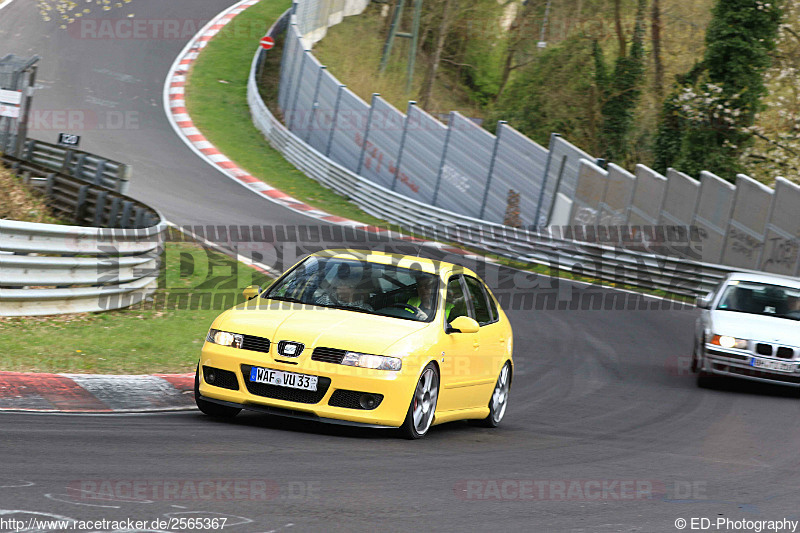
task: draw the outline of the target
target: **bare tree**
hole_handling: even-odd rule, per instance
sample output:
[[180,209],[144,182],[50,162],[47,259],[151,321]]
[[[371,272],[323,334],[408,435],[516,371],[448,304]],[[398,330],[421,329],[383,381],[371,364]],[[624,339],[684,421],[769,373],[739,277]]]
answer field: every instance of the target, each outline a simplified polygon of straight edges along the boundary
[[454,17],[454,4],[458,0],[445,0],[443,7],[441,20],[437,31],[433,54],[422,85],[420,100],[420,106],[426,111],[430,109],[432,95],[437,73],[442,59],[442,54]]
[[614,10],[615,26],[619,47],[618,57],[626,57],[626,39],[622,23],[621,6],[621,0],[614,0]]
[[660,102],[663,97],[663,87],[664,69],[661,54],[661,19],[660,0],[653,0],[651,15],[651,38],[654,67],[654,90],[656,98]]

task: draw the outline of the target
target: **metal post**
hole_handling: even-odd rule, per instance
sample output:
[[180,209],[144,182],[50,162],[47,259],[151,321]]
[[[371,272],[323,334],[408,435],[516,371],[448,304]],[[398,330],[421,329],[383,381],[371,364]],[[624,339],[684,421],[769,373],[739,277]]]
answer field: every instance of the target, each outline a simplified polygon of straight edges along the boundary
[[339,108],[340,106],[341,96],[346,86],[347,85],[340,84],[335,103],[334,111],[331,128],[325,153],[325,157],[329,157],[330,152],[332,145],[333,138],[336,128],[338,117]]
[[397,27],[401,20],[405,2],[405,0],[398,0],[398,4],[394,12],[388,37],[384,45],[380,68],[381,75],[385,72],[393,46],[394,41],[397,31]]
[[409,53],[409,59],[407,75],[406,88],[407,93],[411,92],[414,73],[415,60],[418,46],[418,37],[421,13],[422,0],[414,0],[414,12],[411,42]]
[[[12,123],[16,120],[6,116],[5,126],[1,135],[0,133],[0,138],[2,138],[3,143],[0,147],[4,153],[13,153],[17,158],[18,155],[15,144],[12,144]],[[12,75],[11,82],[9,89],[13,91],[19,90],[18,84],[21,72],[16,70]],[[17,125],[19,125],[21,117],[16,119]]]
[[395,165],[395,170],[392,183],[391,190],[394,191],[396,187],[396,184],[399,174],[402,158],[404,148],[408,130],[410,116],[412,108],[416,105],[416,101],[409,101],[408,104],[407,111],[404,123],[404,128],[401,137],[397,159]]
[[447,131],[443,148],[442,156],[436,182],[433,196],[431,204],[435,206],[437,200],[444,167],[450,138],[453,127],[455,112],[450,112]]
[[372,93],[372,100],[368,116],[365,133],[363,139],[362,144],[362,148],[356,172],[356,174],[360,175],[365,157],[366,149],[373,115],[375,104],[375,100],[379,95],[379,93]]
[[296,88],[292,105],[289,115],[287,118],[287,128],[291,131],[295,121],[295,116],[297,112],[296,106],[302,84],[299,78],[303,73],[304,67],[304,63],[307,51],[303,50],[302,54],[300,54],[299,69],[296,76],[298,79],[297,88]]
[[484,214],[489,192],[499,146],[501,138],[501,131],[503,130],[503,126],[508,122],[501,120],[498,123],[496,139],[494,145],[489,168],[487,179],[479,215],[478,218],[483,219]]
[[542,225],[540,218],[542,205],[544,201],[544,197],[546,189],[554,146],[557,138],[561,135],[557,133],[552,133],[550,140],[547,160],[542,181],[534,219],[537,226]]
[[[36,65],[30,64],[30,74],[28,78],[28,86],[24,88],[25,94],[24,103],[22,109],[22,113],[18,120],[16,143],[14,152],[19,159],[22,155],[27,136],[29,115],[33,97],[33,92],[35,85],[37,70]],[[33,64],[39,60],[39,56],[35,56],[31,60]]]
[[328,67],[321,65],[319,71],[317,79],[313,98],[312,102],[312,106],[311,113],[309,119],[308,130],[305,138],[305,142],[308,143],[313,127],[316,111],[319,105],[317,100],[323,74],[324,70]]

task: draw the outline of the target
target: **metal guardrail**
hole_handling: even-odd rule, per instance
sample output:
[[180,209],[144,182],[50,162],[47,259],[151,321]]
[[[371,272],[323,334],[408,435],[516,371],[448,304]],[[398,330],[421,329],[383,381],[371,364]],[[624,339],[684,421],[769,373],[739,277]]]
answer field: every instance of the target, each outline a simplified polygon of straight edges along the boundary
[[131,174],[131,169],[129,165],[110,160],[85,152],[33,139],[27,139],[24,144],[21,159],[73,177],[85,182],[105,187],[124,194],[128,191]]
[[157,211],[123,194],[58,173],[36,164],[5,156],[1,160],[11,168],[28,184],[44,193],[54,210],[76,222],[74,226],[0,220],[0,316],[27,316],[102,311],[130,306],[143,300],[157,288],[159,263],[166,223]]
[[[419,235],[455,243],[517,261],[526,261],[604,281],[656,290],[689,297],[700,295],[712,288],[729,272],[742,270],[686,259],[699,256],[690,250],[678,250],[674,245],[691,248],[691,243],[674,243],[665,255],[663,245],[645,243],[610,245],[589,243],[562,237],[555,228],[541,233],[513,228],[461,215],[408,198],[359,176],[323,155],[286,128],[271,112],[259,94],[257,83],[257,70],[262,61],[260,49],[252,60],[248,84],[248,102],[254,124],[285,158],[308,176],[349,199],[366,212]],[[274,37],[285,27],[290,16],[290,9],[270,29],[268,34]]]
[[2,156],[1,160],[27,184],[41,190],[48,198],[48,202],[51,208],[64,218],[70,220],[77,225],[113,228],[138,228],[147,227],[157,224],[161,217],[155,210],[140,202],[105,187],[86,182],[80,179],[54,171],[42,165],[25,161],[9,156]]

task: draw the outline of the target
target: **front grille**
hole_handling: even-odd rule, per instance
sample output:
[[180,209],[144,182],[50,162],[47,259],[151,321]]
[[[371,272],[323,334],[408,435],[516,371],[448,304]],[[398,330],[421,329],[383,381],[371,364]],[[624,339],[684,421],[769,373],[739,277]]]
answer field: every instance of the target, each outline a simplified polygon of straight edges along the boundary
[[374,409],[378,407],[382,401],[384,395],[374,394],[356,391],[337,389],[332,395],[328,403],[332,406],[354,409],[366,410],[361,406],[360,401],[361,396],[365,394],[370,394],[375,400],[375,406],[370,409]]
[[270,345],[270,340],[265,338],[249,335],[242,335],[243,338],[242,349],[266,353],[269,353]]
[[341,364],[347,351],[348,350],[337,349],[331,348],[319,347],[314,349],[311,359],[315,361],[338,364]]
[[738,375],[756,377],[778,382],[793,383],[800,383],[800,376],[775,372],[775,373],[749,368],[742,368],[717,364],[713,364],[714,369],[727,372]]
[[[203,366],[203,372],[204,380],[207,384],[218,387],[233,390],[239,390],[239,384],[234,372],[211,367]],[[210,379],[212,374],[214,379]]]
[[712,355],[718,357],[724,357],[730,359],[744,361],[750,361],[750,356],[739,354],[724,352],[712,349],[706,349],[707,354]]
[[778,347],[776,353],[778,358],[792,359],[794,356],[794,351],[792,348],[786,347]]
[[258,383],[254,383],[250,381],[251,365],[246,365],[241,365],[243,379],[249,393],[259,396],[275,399],[308,404],[314,404],[320,402],[325,395],[331,383],[330,378],[324,377],[318,377],[317,391],[309,391],[274,385]]
[[758,343],[756,346],[756,353],[767,356],[773,356],[773,349],[772,345],[763,343]]

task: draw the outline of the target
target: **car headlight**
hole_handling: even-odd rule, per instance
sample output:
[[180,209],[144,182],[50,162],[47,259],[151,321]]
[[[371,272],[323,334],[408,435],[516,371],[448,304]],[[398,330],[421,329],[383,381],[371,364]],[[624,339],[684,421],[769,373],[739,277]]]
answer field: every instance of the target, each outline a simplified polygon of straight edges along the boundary
[[224,346],[228,346],[236,348],[241,348],[243,343],[243,335],[212,329],[210,329],[205,341]]
[[402,359],[395,357],[384,356],[352,352],[347,352],[344,357],[341,364],[351,366],[380,370],[388,370],[397,371],[401,369],[402,365]]
[[714,335],[711,341],[711,345],[712,344],[718,345],[725,348],[747,349],[747,340],[743,339],[739,339],[731,336],[721,335]]

